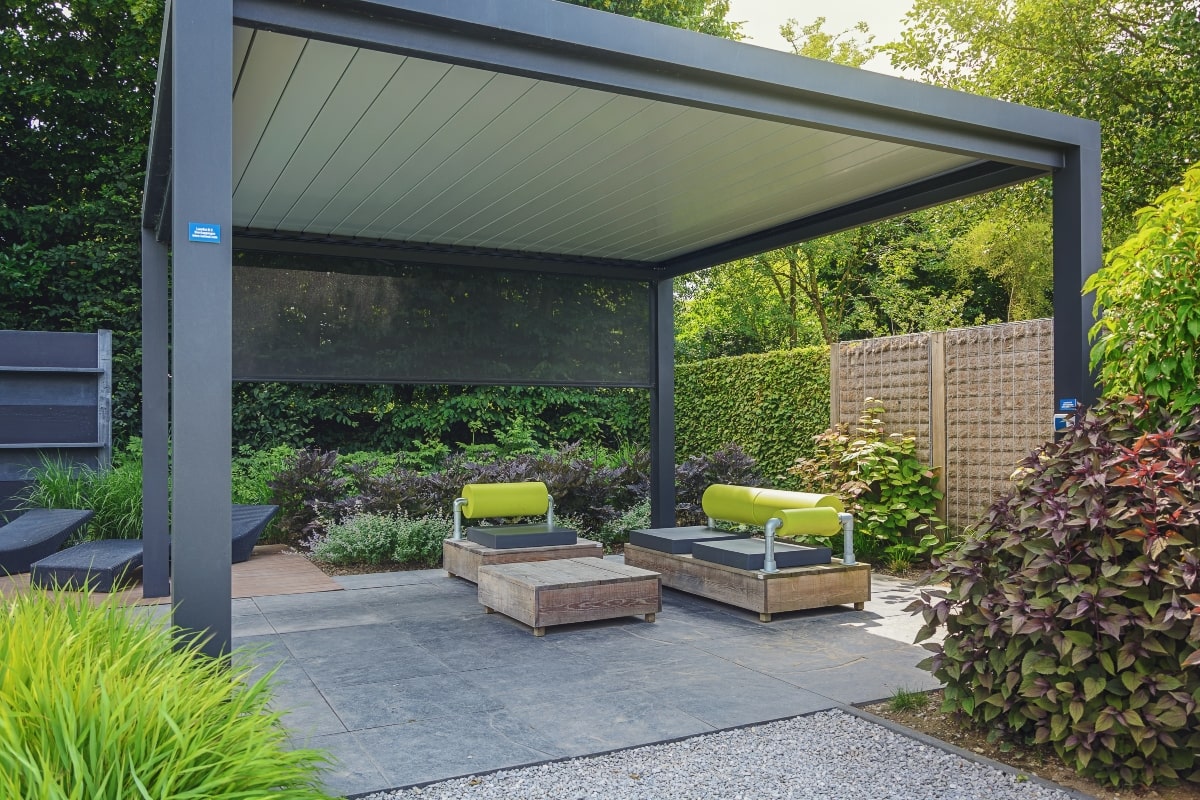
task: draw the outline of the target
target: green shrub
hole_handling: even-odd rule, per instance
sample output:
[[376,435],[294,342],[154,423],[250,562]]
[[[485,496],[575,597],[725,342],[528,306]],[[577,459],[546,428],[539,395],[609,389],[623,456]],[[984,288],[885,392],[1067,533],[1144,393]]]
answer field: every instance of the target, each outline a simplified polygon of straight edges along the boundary
[[1117,785],[1200,778],[1200,516],[1200,409],[1181,422],[1139,398],[1101,401],[1058,441],[1044,446],[1027,459],[1014,491],[994,504],[977,530],[939,564],[932,580],[948,582],[950,588],[925,590],[915,606],[926,620],[918,641],[944,627],[944,643],[925,645],[935,653],[927,664],[946,685],[944,710],[960,712],[991,731],[989,736],[1051,744],[1066,763],[1082,773]]
[[823,346],[768,353],[719,358],[676,366],[676,423],[677,459],[712,452],[733,441],[754,459],[763,475],[772,479],[784,473],[797,457],[813,454],[813,438],[829,425],[829,348]]
[[632,529],[649,528],[651,523],[650,499],[645,498],[622,513],[617,517],[603,524],[599,530],[593,535],[594,539],[602,544],[607,552],[612,552],[629,540],[628,531]]
[[62,508],[94,511],[94,517],[81,534],[87,540],[104,538],[135,539],[142,536],[142,483],[140,439],[131,442],[127,451],[115,454],[113,466],[107,469],[97,469],[46,460],[31,473],[34,482],[24,493],[21,505],[25,508]]
[[393,516],[378,514],[364,513],[350,516],[341,522],[330,525],[327,533],[312,540],[312,553],[317,559],[334,564],[367,564],[378,565],[395,562],[417,566],[435,567],[441,562],[442,542],[452,534],[452,523],[448,518],[435,516],[413,517],[403,514]]
[[1197,370],[1197,345],[1200,335],[1200,166],[1193,166],[1185,175],[1182,183],[1159,196],[1154,205],[1137,212],[1138,231],[1107,254],[1104,267],[1088,280],[1084,290],[1095,292],[1099,320],[1093,329],[1093,368],[1098,364],[1106,395],[1119,397],[1134,392],[1178,413],[1187,414],[1200,403],[1200,374]]
[[0,613],[0,797],[63,800],[129,800],[133,798],[322,798],[317,771],[324,758],[313,750],[290,749],[277,712],[270,711],[268,677],[252,682],[244,675],[231,675],[226,661],[203,657],[194,643],[181,646],[163,625],[118,607],[115,594],[94,608],[88,594],[56,595],[40,592],[12,598]]
[[816,437],[814,457],[798,459],[788,472],[787,486],[804,491],[837,494],[855,519],[855,545],[864,557],[882,556],[895,566],[901,566],[937,543],[936,533],[945,527],[936,514],[936,505],[943,495],[936,488],[936,473],[919,462],[914,435],[887,434],[883,421],[884,406],[872,398],[866,398],[863,412],[852,434],[848,425],[840,424]]

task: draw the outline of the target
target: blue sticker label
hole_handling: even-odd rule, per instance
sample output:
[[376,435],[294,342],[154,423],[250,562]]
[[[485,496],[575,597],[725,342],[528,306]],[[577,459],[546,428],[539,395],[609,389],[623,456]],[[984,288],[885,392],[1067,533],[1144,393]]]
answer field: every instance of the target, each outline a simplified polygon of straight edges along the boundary
[[1078,407],[1078,402],[1076,398],[1060,398],[1058,401],[1058,413],[1068,413],[1077,411]]
[[1057,432],[1063,431],[1067,429],[1070,423],[1069,417],[1064,414],[1057,414],[1054,418],[1054,431]]
[[211,243],[221,243],[221,229],[219,224],[188,222],[188,237],[189,241]]

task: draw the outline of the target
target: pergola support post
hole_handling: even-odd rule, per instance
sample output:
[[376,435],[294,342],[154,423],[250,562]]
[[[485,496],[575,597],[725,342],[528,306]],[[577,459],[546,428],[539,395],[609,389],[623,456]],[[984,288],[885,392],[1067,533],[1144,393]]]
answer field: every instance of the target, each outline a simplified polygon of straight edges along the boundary
[[173,249],[172,334],[172,538],[173,622],[186,634],[204,635],[203,653],[215,657],[229,652],[231,636],[231,531],[232,173],[233,17],[232,0],[174,0],[171,17],[172,53],[172,122],[171,225]]
[[1080,408],[1091,405],[1097,397],[1096,378],[1089,366],[1090,348],[1089,331],[1094,321],[1092,295],[1081,295],[1081,287],[1102,263],[1101,219],[1100,154],[1099,126],[1095,124],[1091,140],[1080,146],[1065,148],[1065,165],[1053,173],[1054,358],[1054,379],[1056,411],[1067,411],[1059,403],[1075,400]]
[[650,397],[650,471],[651,527],[675,527],[676,489],[675,480],[674,360],[673,289],[673,281],[669,277],[653,282],[651,291],[652,371],[652,385]]
[[142,454],[143,596],[149,598],[165,597],[170,594],[169,572],[168,485],[169,378],[168,373],[168,249],[166,244],[157,240],[154,230],[143,228],[141,234],[142,280]]

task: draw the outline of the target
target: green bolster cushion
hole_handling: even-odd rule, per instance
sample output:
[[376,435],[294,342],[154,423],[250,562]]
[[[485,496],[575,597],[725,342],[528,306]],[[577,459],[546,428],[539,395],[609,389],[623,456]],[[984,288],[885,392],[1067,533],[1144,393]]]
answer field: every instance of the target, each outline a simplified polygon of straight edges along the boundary
[[834,495],[767,489],[760,489],[753,502],[758,506],[768,506],[779,510],[790,509],[829,508],[841,513],[845,510],[844,505],[840,498]]
[[462,497],[467,501],[462,510],[463,516],[470,519],[476,519],[492,517],[514,517],[545,514],[548,510],[549,501],[547,486],[541,482],[526,482],[520,483],[468,484],[463,488]]
[[832,536],[842,531],[837,511],[828,507],[813,508],[777,510],[771,515],[781,519],[783,525],[777,530],[778,534],[790,536],[818,536],[823,537]]
[[705,491],[702,497],[702,507],[706,515],[711,518],[747,524],[755,524],[753,518],[754,498],[762,490],[758,488],[720,484],[712,484]]

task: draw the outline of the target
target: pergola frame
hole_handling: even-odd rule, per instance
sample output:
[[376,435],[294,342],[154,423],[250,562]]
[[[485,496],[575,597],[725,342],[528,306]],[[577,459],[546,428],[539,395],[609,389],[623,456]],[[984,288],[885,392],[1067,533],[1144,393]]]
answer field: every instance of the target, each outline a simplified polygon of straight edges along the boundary
[[[209,654],[227,653],[231,634],[230,589],[231,270],[233,247],[319,254],[363,254],[429,264],[452,263],[635,279],[651,285],[651,500],[654,525],[674,525],[674,438],[672,278],[717,264],[1049,174],[1054,178],[1055,396],[1090,403],[1096,393],[1088,362],[1091,303],[1079,289],[1100,263],[1099,127],[1096,123],[807,59],[546,0],[327,0],[321,4],[282,0],[167,0],[143,209],[143,326],[145,589],[147,596],[173,595],[174,623],[186,631],[207,633]],[[656,260],[481,248],[235,227],[233,162],[234,27],[284,34],[672,104],[970,157],[970,163],[751,232]],[[220,225],[220,241],[189,241],[189,221]],[[172,554],[172,583],[168,583],[168,540]],[[174,487],[168,500],[168,470]]]

